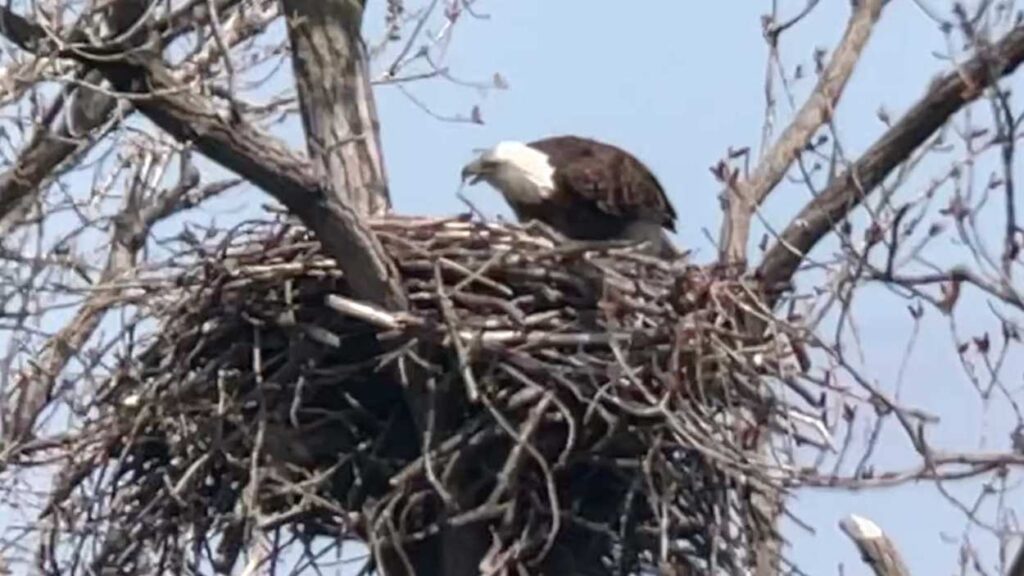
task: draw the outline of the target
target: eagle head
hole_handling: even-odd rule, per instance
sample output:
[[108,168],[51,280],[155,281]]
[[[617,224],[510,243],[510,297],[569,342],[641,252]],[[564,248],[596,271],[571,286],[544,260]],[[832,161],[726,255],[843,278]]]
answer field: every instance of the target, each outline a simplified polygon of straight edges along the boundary
[[461,173],[463,182],[468,181],[471,185],[483,181],[497,189],[509,200],[520,203],[538,203],[550,197],[554,190],[554,168],[546,154],[522,142],[504,141],[483,152],[474,160],[464,166]]

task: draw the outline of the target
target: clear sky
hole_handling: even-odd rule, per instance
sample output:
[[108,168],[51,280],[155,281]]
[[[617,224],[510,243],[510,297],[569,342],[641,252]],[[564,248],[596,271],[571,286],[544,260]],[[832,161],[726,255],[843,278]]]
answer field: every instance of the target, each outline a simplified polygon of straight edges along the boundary
[[[656,171],[680,213],[679,242],[697,250],[697,260],[707,261],[714,253],[702,229],[716,236],[720,219],[717,197],[719,188],[708,169],[732,147],[758,146],[764,114],[764,78],[767,49],[761,34],[760,15],[771,11],[771,2],[613,2],[605,0],[479,0],[477,9],[489,19],[459,21],[444,63],[461,80],[486,82],[497,72],[508,81],[509,90],[483,92],[438,79],[407,86],[417,99],[441,115],[467,115],[474,104],[480,104],[484,125],[440,121],[424,112],[396,87],[378,89],[384,144],[395,209],[405,213],[448,214],[465,209],[455,196],[459,167],[478,149],[502,139],[531,139],[562,133],[594,136],[633,151]],[[868,574],[850,542],[838,531],[837,521],[853,512],[874,519],[896,540],[915,574],[957,573],[958,548],[964,533],[987,554],[988,569],[994,571],[994,548],[930,483],[850,494],[831,490],[799,490],[792,511],[817,531],[813,536],[789,524],[790,558],[809,574],[837,574],[841,562],[847,574]],[[840,107],[837,122],[847,154],[856,155],[885,129],[875,114],[882,105],[895,118],[917,99],[936,73],[949,67],[932,54],[947,50],[943,35],[915,1],[890,1]],[[939,445],[963,448],[1004,447],[1009,422],[996,406],[983,404],[962,374],[946,319],[926,317],[903,378],[904,398],[944,416],[943,427],[932,438]],[[857,307],[869,376],[889,391],[896,385],[899,365],[914,329],[902,301],[871,294]],[[798,64],[811,71],[813,49],[834,47],[842,32],[851,3],[833,0],[821,3],[809,18],[782,38],[783,61],[790,71]],[[785,185],[766,209],[766,218],[778,226],[809,197],[806,189]],[[903,469],[908,463],[905,442],[895,434],[883,443],[880,463]],[[509,213],[495,192],[481,185],[466,192],[477,205],[492,215]],[[967,298],[958,321],[962,330],[991,325],[980,317],[984,300]],[[781,15],[791,16],[806,6],[804,0],[779,0]],[[1010,361],[1011,385],[1021,386],[1020,353]],[[952,4],[938,0],[921,0],[938,14],[948,15]],[[955,492],[970,502],[979,490],[975,482]],[[368,36],[379,27],[379,11],[368,15]],[[812,84],[806,80],[796,87],[803,95]],[[780,123],[788,117],[789,109],[783,104]],[[948,258],[962,257],[951,249]]]

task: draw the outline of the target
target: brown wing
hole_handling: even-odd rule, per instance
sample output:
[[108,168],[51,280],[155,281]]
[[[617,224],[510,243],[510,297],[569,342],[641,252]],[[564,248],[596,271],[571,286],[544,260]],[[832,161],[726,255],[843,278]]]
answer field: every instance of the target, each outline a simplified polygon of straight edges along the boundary
[[664,228],[674,231],[676,216],[675,210],[657,179],[645,165],[627,152],[614,146],[589,139],[570,136],[559,136],[531,142],[530,146],[547,154],[556,168],[554,176],[556,188],[589,199],[601,211],[617,216],[649,220],[661,224]]

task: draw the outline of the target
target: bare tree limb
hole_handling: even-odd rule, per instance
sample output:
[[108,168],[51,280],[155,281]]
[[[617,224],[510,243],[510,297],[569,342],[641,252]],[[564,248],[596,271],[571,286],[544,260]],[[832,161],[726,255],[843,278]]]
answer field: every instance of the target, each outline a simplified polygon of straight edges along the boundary
[[[378,215],[387,212],[389,203],[386,175],[381,147],[379,123],[367,67],[367,59],[360,32],[365,4],[364,0],[282,0],[292,48],[292,58],[309,156],[325,191],[363,215]],[[480,562],[490,542],[490,532],[482,526],[445,527],[440,538],[421,549],[404,551],[417,569],[417,574],[478,575]],[[407,383],[407,401],[425,444],[424,451],[429,452],[434,438],[444,437],[460,423],[447,407],[434,405],[416,392],[426,380],[426,376],[410,365],[402,375]],[[391,548],[375,548],[376,558],[386,572],[404,572],[404,559]],[[457,495],[460,487],[457,482],[450,482]]]
[[[214,107],[204,98],[178,90],[179,83],[155,56],[135,54],[124,60],[92,55],[82,48],[64,52],[88,67],[97,64],[93,69],[102,73],[120,91],[131,93],[155,94],[135,100],[137,109],[181,141],[192,142],[209,157],[246,176],[270,191],[313,229],[346,269],[350,284],[356,292],[370,301],[390,307],[405,304],[402,293],[393,282],[396,276],[390,263],[370,232],[365,230],[357,215],[340,200],[330,201],[324,196],[309,164],[267,135],[247,125],[225,121]],[[49,360],[39,367],[41,385],[24,388],[14,407],[9,433],[18,437],[28,431],[47,404],[54,379],[71,354],[91,335],[102,316],[103,305],[86,305],[71,324],[53,340]],[[43,30],[5,9],[2,13],[5,33],[10,32],[24,46],[38,45],[45,38]],[[111,252],[107,276],[121,272],[127,259],[122,249]],[[50,152],[51,161],[60,161],[61,154],[74,152],[70,147]],[[115,247],[125,243],[117,240]]]
[[[283,204],[317,235],[327,251],[338,260],[352,289],[359,297],[391,309],[400,309],[406,306],[405,297],[398,282],[398,273],[376,238],[345,198],[328,197],[310,162],[296,155],[285,145],[266,132],[218,110],[207,98],[183,89],[157,54],[139,51],[112,59],[105,51],[92,51],[79,48],[62,51],[62,55],[98,70],[121,92],[142,96],[134,100],[137,109],[158,126],[182,142],[191,142],[203,154],[254,183]],[[24,49],[38,49],[48,38],[43,29],[6,8],[0,8],[1,32]]]
[[[55,169],[78,152],[88,149],[88,134],[99,128],[112,118],[117,104],[116,99],[98,91],[83,87],[72,100],[73,112],[66,117],[80,122],[63,122],[51,131],[45,126],[39,126],[26,147],[20,153],[14,166],[0,175],[0,234],[10,230],[28,209],[40,190],[42,183],[53,175]],[[95,83],[103,78],[98,72],[85,76],[85,83]],[[62,100],[53,104],[59,109],[69,104]]]
[[[105,136],[94,132],[100,127],[111,128],[113,119],[133,112],[131,105],[111,94],[109,89],[95,88],[104,78],[98,71],[85,69],[73,61],[30,54],[24,59],[78,75],[77,82],[53,102],[43,117],[54,120],[37,124],[32,138],[19,154],[13,166],[0,176],[0,238],[20,223],[25,211],[33,207],[59,171],[72,166]],[[0,414],[0,421],[7,423],[5,430],[11,433],[12,407],[25,407],[25,414],[19,414],[18,435],[28,430],[50,402],[54,382],[76,350],[59,342],[87,341],[92,330],[82,330],[80,337],[73,334],[74,330],[87,327],[76,319],[77,326],[62,330],[39,351],[39,363],[26,369],[11,380],[15,384],[6,414]],[[204,23],[210,18],[204,11],[208,3],[227,10],[241,4],[243,0],[191,0],[151,23],[147,29],[159,34],[162,46]],[[225,35],[228,45],[234,46],[262,30],[279,13],[275,2],[268,0],[247,3],[247,9],[232,11]],[[144,210],[144,219],[156,221],[235,185],[228,181],[207,186],[181,199],[167,195],[157,196]],[[111,18],[120,18],[123,22],[109,27],[115,37],[118,30],[139,26],[139,15],[151,12],[133,0],[116,0],[100,8]],[[209,41],[198,45],[193,54],[186,58],[180,81],[185,83],[210,69]],[[78,39],[82,28],[76,28],[69,35]],[[10,90],[25,91],[15,85]],[[91,308],[95,298],[85,303]],[[7,94],[12,100],[19,96]]]
[[[100,83],[102,75],[95,71],[85,75],[80,85],[72,90],[74,97],[54,103],[59,109],[70,106],[70,114],[58,114],[59,110],[53,111],[52,115],[66,118],[55,127],[39,126],[26,147],[21,152],[14,166],[0,176],[0,235],[9,230],[38,194],[44,181],[52,175],[55,169],[74,156],[86,152],[95,143],[87,136],[112,120],[117,106],[117,99],[108,93],[89,87]],[[202,24],[209,16],[195,15],[197,0],[154,23],[154,27],[161,35],[163,45],[174,40],[193,27]],[[126,31],[145,11],[145,6],[140,7],[128,1],[123,0],[109,7],[112,18],[118,18]],[[215,4],[218,9],[225,10],[237,4],[241,0],[219,0]],[[121,27],[114,25],[115,36]],[[247,34],[235,34],[243,37]]]
[[183,142],[191,142],[207,156],[259,186],[283,204],[314,232],[330,254],[338,260],[348,282],[359,297],[391,309],[405,308],[405,298],[398,282],[398,273],[376,238],[361,220],[361,215],[346,201],[339,197],[329,198],[310,163],[268,134],[248,124],[224,118],[205,98],[189,92],[175,91],[176,84],[164,66],[153,58],[145,64],[98,63],[118,88],[125,91],[153,95],[136,102],[137,108],[153,122]]
[[1024,576],[1024,541],[1018,546],[1018,550],[1007,572],[1006,576]]
[[[207,157],[235,172],[274,197],[313,231],[325,249],[337,261],[354,296],[389,310],[404,310],[409,306],[397,269],[375,235],[345,196],[329,194],[330,187],[318,176],[314,166],[271,135],[244,121],[231,105],[218,107],[209,99],[182,87],[158,54],[141,50],[125,54],[114,47],[104,50],[64,49],[61,54],[103,74],[116,90],[134,97],[135,107],[151,121],[183,143],[190,143]],[[46,36],[42,29],[6,8],[0,8],[1,32],[27,50],[44,44]],[[396,382],[403,382],[410,410],[418,421],[422,421],[427,401],[420,389],[419,378],[407,376],[417,370],[412,366],[401,373]]]
[[335,195],[344,195],[358,213],[377,216],[388,210],[389,198],[380,137],[379,122],[367,68],[367,60],[360,32],[365,1],[337,0],[282,0],[292,48],[292,57],[309,155],[321,178]]
[[[28,369],[22,372],[16,384],[18,399],[7,406],[2,418],[4,440],[24,439],[49,402],[59,373],[73,355],[79,351],[93,333],[110,303],[109,294],[103,294],[104,298],[96,297],[90,298],[71,322],[49,341],[40,361],[31,363]],[[45,126],[41,127],[17,165],[0,177],[0,217],[24,209],[26,201],[44,179],[51,176],[51,170],[79,149],[79,140],[73,137],[78,123],[85,132],[98,128],[98,119],[110,116],[116,106],[116,99],[104,97],[94,90],[86,89],[79,93],[70,115],[60,130],[68,139],[51,139]],[[122,227],[115,226],[108,261],[100,279],[100,283],[108,283],[129,269],[134,262],[138,242],[133,242]],[[127,34],[138,20],[144,16],[149,6],[149,0],[123,0],[108,7],[106,20],[114,36]],[[126,219],[128,210],[137,210],[137,201],[143,189],[142,182],[137,180],[128,192],[121,218]],[[93,82],[101,79],[97,73],[91,73]],[[62,107],[65,103],[61,100],[54,105]]]
[[[183,152],[181,169],[178,184],[147,199],[142,196],[151,184],[140,167],[130,187],[122,209],[114,220],[111,245],[106,264],[96,284],[96,289],[66,325],[49,340],[39,355],[39,359],[19,374],[15,382],[15,398],[4,415],[4,436],[9,440],[28,438],[40,416],[52,399],[57,378],[72,357],[80,352],[100,324],[107,310],[117,303],[121,292],[119,288],[99,289],[115,283],[133,270],[137,256],[151,228],[160,221],[219,192],[238,182],[218,183],[197,190],[200,180],[199,174],[188,158],[188,154]],[[139,162],[140,166],[152,166],[151,162]],[[199,193],[188,196],[193,190]]]
[[848,518],[841,520],[839,524],[844,533],[852,540],[861,553],[863,559],[872,569],[876,576],[909,576],[909,572],[894,544],[875,523],[865,518],[851,514]]
[[[792,121],[766,153],[748,178],[742,179],[722,165],[718,175],[726,187],[725,212],[719,244],[721,262],[745,263],[749,239],[751,220],[755,212],[784,177],[792,164],[822,126],[831,119],[834,109],[848,82],[879,18],[884,4],[884,0],[866,0],[855,4],[842,39],[821,73],[817,84]],[[781,543],[771,529],[758,536],[755,573],[759,576],[769,576],[779,573],[779,561],[781,557]],[[783,508],[781,502],[771,497],[758,498],[754,502],[764,517],[777,521]],[[769,40],[776,43],[780,32],[806,15],[814,6],[809,2],[805,11],[790,22],[774,30]]]
[[984,88],[991,86],[1001,77],[1013,73],[1024,59],[1024,26],[1017,26],[995,44],[979,46],[977,54],[957,69],[936,80],[925,96],[875,142],[847,171],[840,175],[818,196],[808,203],[767,252],[755,274],[768,286],[781,286],[792,278],[806,254],[840,221],[861,204],[864,200],[892,171],[964,106],[980,96]]
[[742,180],[726,180],[727,207],[719,245],[722,261],[741,262],[745,260],[752,214],[765,200],[783,178],[791,165],[822,125],[829,120],[838,101],[857,64],[883,8],[884,0],[867,0],[856,3],[842,39],[822,73],[816,86],[791,123],[763,157],[749,178]]
[[[364,217],[388,212],[389,198],[381,144],[379,124],[361,32],[365,0],[282,0],[292,49],[292,59],[309,157],[324,192]],[[420,574],[441,573],[452,576],[477,574],[479,562],[488,541],[488,531],[475,526],[461,529],[444,529],[440,544],[417,551],[406,550]],[[443,407],[430,407],[417,392],[425,378],[416,368],[409,366],[402,377],[411,384],[407,389],[407,401],[426,443],[435,436],[429,432],[428,413],[434,417],[433,427],[446,434],[456,423]],[[404,561],[390,549],[377,549],[376,559],[388,572],[403,571]],[[430,548],[440,549],[441,561],[436,561],[436,551]]]

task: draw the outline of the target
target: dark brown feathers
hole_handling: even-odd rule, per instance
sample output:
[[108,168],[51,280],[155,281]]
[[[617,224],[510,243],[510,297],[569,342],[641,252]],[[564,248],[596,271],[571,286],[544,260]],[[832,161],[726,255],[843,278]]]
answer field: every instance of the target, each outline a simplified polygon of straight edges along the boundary
[[668,230],[675,231],[676,213],[659,182],[643,163],[627,152],[615,146],[590,139],[572,136],[557,136],[530,142],[529,146],[545,153],[555,169],[554,176],[556,191],[584,198],[592,203],[596,209],[609,215],[631,220],[645,220],[657,223]]

